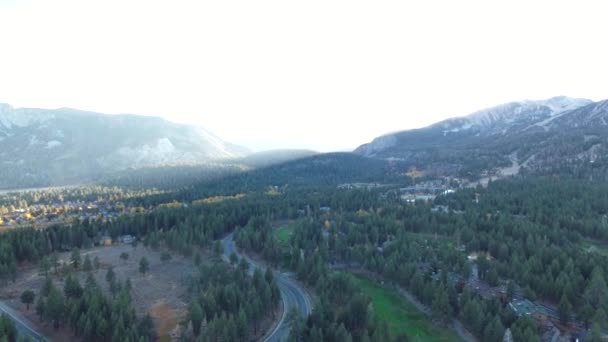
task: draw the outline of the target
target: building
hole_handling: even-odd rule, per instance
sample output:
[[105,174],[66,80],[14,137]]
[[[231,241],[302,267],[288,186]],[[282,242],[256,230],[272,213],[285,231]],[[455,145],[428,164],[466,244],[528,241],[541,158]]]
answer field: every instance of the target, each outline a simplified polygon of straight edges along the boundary
[[123,235],[118,238],[118,241],[125,244],[129,244],[133,243],[136,239],[134,236],[130,235]]
[[109,236],[102,236],[100,240],[99,245],[104,246],[111,246],[112,244],[112,238]]
[[449,213],[450,211],[449,207],[446,205],[437,205],[432,208],[431,207],[431,212],[436,213]]
[[423,201],[427,202],[432,201],[434,200],[436,196],[435,195],[425,194],[404,194],[406,195],[401,195],[401,199],[404,200],[409,203],[413,203],[417,201]]
[[529,315],[535,312],[535,306],[533,303],[526,299],[513,299],[509,304],[509,306],[518,316]]

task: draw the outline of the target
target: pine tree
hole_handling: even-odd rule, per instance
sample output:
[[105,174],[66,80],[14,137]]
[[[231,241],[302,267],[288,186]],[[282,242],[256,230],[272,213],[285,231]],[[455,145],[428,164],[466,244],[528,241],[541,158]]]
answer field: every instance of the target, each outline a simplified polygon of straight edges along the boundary
[[572,307],[568,299],[565,295],[562,295],[558,307],[558,311],[560,319],[563,323],[566,323],[570,321],[570,318],[572,314]]
[[64,306],[64,299],[62,295],[56,287],[52,287],[49,293],[46,303],[45,310],[46,318],[53,322],[54,328],[57,329],[62,321],[63,320],[65,307]]
[[129,254],[126,252],[122,252],[120,255],[120,259],[121,259],[126,263],[129,258]]
[[112,283],[115,280],[116,276],[112,266],[110,266],[107,271],[105,278],[108,283]]
[[26,304],[26,309],[29,310],[29,306],[34,302],[35,297],[35,293],[31,290],[28,289],[28,290],[23,291],[20,297],[22,303]]
[[91,272],[93,270],[93,266],[91,261],[89,255],[86,255],[84,259],[83,266],[83,271],[87,272]]
[[192,323],[192,331],[194,332],[194,336],[198,336],[200,333],[201,329],[201,325],[203,321],[204,316],[203,315],[203,310],[198,302],[194,301],[195,302],[192,302],[188,308],[188,313],[190,320]]
[[51,267],[50,261],[48,257],[43,257],[39,264],[39,275],[44,276],[46,277]]
[[46,308],[44,299],[42,296],[38,296],[38,297],[35,308],[36,310],[36,312],[40,320],[41,319],[45,316],[45,308]]
[[72,252],[71,257],[70,259],[74,268],[77,269],[80,267],[81,261],[81,257],[80,250],[77,248],[75,248]]
[[95,270],[99,270],[101,266],[100,260],[98,256],[95,256],[93,261],[93,265]]
[[149,263],[145,256],[140,259],[139,268],[139,272],[145,275],[149,270]]

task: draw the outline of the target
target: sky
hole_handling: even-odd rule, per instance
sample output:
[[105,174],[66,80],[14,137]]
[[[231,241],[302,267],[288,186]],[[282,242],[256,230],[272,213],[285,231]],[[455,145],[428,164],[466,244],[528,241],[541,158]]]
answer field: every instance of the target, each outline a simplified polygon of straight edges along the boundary
[[0,101],[14,106],[49,108],[69,107],[114,114],[125,113],[161,116],[173,121],[205,126],[225,140],[257,150],[280,148],[305,148],[320,151],[350,150],[384,133],[421,127],[449,117],[461,116],[483,108],[510,101],[547,98],[562,95],[600,100],[608,97],[607,6],[604,1],[518,1],[432,1],[359,1],[355,0],[257,1],[51,0],[0,0]]

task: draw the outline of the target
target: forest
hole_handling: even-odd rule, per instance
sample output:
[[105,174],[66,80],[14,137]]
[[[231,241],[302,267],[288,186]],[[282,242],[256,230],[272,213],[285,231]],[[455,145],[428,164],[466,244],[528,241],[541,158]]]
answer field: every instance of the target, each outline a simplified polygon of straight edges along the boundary
[[[175,199],[191,205],[159,206],[166,199],[163,194],[152,195],[146,200],[149,206],[157,203],[156,209],[111,220],[78,221],[68,225],[58,224],[43,230],[25,228],[4,233],[0,242],[0,279],[5,283],[15,278],[20,262],[36,262],[57,251],[92,247],[102,233],[114,237],[131,233],[153,248],[162,245],[191,258],[198,247],[217,249],[219,239],[234,230],[236,244],[244,251],[261,257],[276,267],[294,271],[298,279],[312,289],[316,299],[312,316],[302,318],[291,312],[292,328],[291,339],[295,341],[367,341],[408,340],[408,335],[396,335],[368,308],[371,301],[337,270],[365,271],[407,290],[431,310],[435,321],[446,325],[453,319],[459,319],[470,332],[485,341],[500,341],[508,327],[515,340],[535,341],[542,334],[533,320],[526,316],[518,316],[506,305],[515,297],[554,307],[562,324],[589,330],[591,340],[597,339],[608,326],[607,254],[602,249],[608,233],[608,186],[594,181],[563,177],[533,177],[526,176],[491,182],[487,188],[469,188],[439,197],[433,202],[404,203],[393,188],[342,190],[327,186],[286,187],[277,192],[268,193],[261,179],[244,196],[218,197],[213,201],[200,201],[201,196],[236,195],[223,189],[204,186],[192,193],[174,193]],[[228,268],[200,269],[201,276],[192,281],[193,305],[189,310],[195,327],[204,318],[208,328],[199,335],[212,341],[231,334],[230,340],[238,340],[255,330],[262,311],[273,314],[277,299],[271,275],[244,276],[237,263],[233,272]],[[485,296],[466,285],[474,274],[491,288],[506,288],[504,296]],[[276,238],[276,222],[288,220],[293,229],[286,241]],[[260,303],[244,303],[240,296],[254,292]],[[75,318],[74,329],[83,333],[86,329]],[[138,331],[124,332],[133,336],[146,335]],[[486,255],[470,262],[469,255]],[[217,299],[233,297],[229,304]],[[224,291],[239,288],[233,294]]]

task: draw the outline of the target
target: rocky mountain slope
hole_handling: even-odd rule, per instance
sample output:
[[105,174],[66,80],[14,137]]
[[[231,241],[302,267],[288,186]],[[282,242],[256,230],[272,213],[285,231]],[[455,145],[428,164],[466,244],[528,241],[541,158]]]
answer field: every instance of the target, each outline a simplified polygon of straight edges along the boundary
[[514,102],[479,111],[468,116],[449,119],[424,128],[399,132],[382,136],[356,149],[355,153],[370,157],[393,160],[412,165],[429,173],[457,175],[473,179],[486,175],[500,175],[502,170],[523,168],[526,172],[545,173],[557,173],[564,171],[571,173],[599,174],[606,169],[608,152],[608,100],[597,102],[560,96],[546,100]]
[[45,186],[93,180],[109,172],[131,168],[149,167],[165,165],[189,165],[207,163],[218,160],[248,156],[248,150],[223,141],[211,133],[199,127],[173,123],[156,117],[129,115],[107,115],[64,108],[53,110],[26,108],[16,109],[6,104],[0,104],[0,167],[3,171],[0,180],[0,187]]

